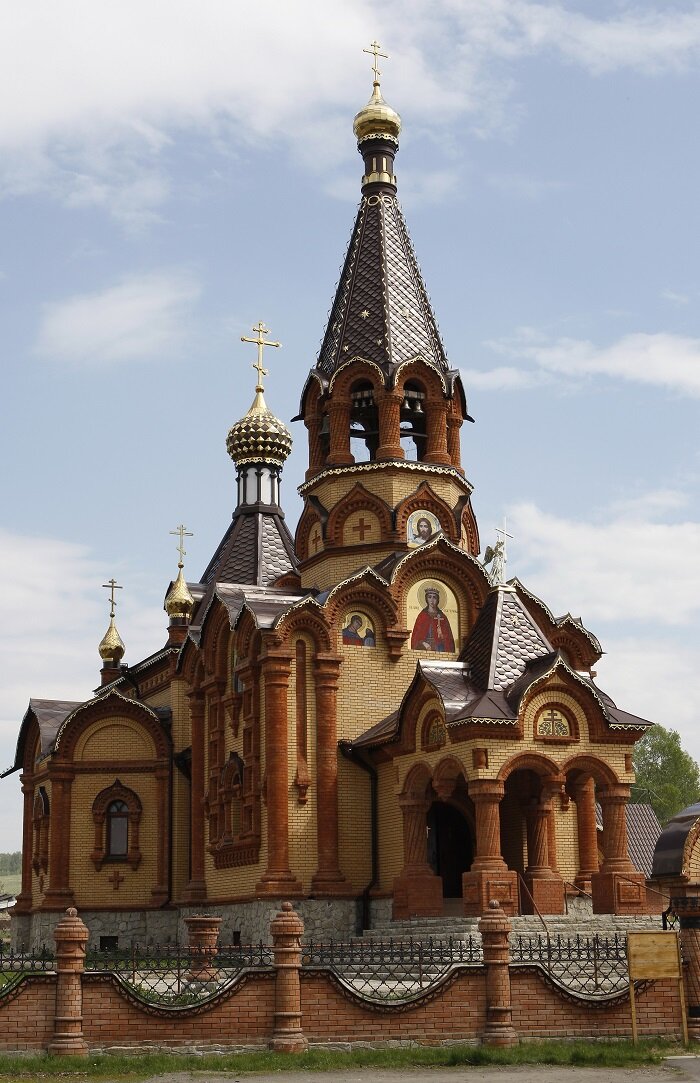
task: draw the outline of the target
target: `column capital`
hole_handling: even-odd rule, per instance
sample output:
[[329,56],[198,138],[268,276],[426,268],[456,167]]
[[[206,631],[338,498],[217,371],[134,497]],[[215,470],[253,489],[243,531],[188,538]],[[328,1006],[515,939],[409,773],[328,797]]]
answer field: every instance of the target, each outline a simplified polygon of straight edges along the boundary
[[503,798],[505,786],[503,781],[498,779],[472,779],[467,782],[469,797],[475,802],[488,802],[499,801]]
[[629,802],[631,791],[631,784],[621,783],[607,785],[597,791],[597,797],[601,804],[625,804]]

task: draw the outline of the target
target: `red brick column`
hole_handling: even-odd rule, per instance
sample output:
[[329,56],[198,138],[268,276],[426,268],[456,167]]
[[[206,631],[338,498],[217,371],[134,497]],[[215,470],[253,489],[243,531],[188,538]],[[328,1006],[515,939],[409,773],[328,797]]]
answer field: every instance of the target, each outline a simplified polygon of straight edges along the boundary
[[202,692],[190,693],[191,745],[191,773],[190,790],[191,798],[190,821],[190,879],[184,893],[184,899],[189,902],[199,902],[205,900],[207,892],[205,877],[204,848],[204,700]]
[[338,399],[330,401],[328,406],[330,434],[330,448],[327,462],[330,466],[351,464],[355,461],[350,449],[350,400]]
[[70,846],[71,790],[74,773],[63,765],[58,765],[53,770],[51,778],[51,818],[49,856],[49,888],[44,897],[42,909],[62,909],[74,902],[73,893],[69,885]]
[[394,881],[392,915],[394,919],[403,919],[415,916],[437,916],[442,913],[443,905],[442,879],[434,873],[427,861],[427,813],[431,803],[428,799],[410,793],[398,797],[403,819],[403,838],[404,860],[402,871]]
[[604,860],[599,872],[591,877],[594,913],[634,914],[646,912],[646,889],[644,875],[636,870],[628,857],[625,808],[629,799],[630,787],[626,784],[614,784],[600,790],[598,795],[602,809]]
[[488,909],[479,921],[479,930],[482,937],[484,965],[486,969],[486,1026],[482,1034],[483,1044],[503,1046],[517,1044],[518,1036],[512,1025],[512,1011],[509,966],[510,959],[508,938],[512,927],[510,922],[496,900],[491,900]]
[[213,965],[215,957],[218,953],[218,940],[222,918],[205,915],[194,915],[184,919],[188,930],[188,949],[190,953],[194,957],[189,975],[189,980],[208,981],[217,973],[217,967]]
[[426,404],[426,421],[427,447],[424,461],[432,463],[449,464],[451,461],[447,446],[447,419],[448,405],[447,400],[432,401],[428,400]]
[[525,892],[521,901],[523,912],[532,912],[537,908],[541,913],[556,914],[564,912],[564,902],[563,881],[551,868],[549,854],[550,821],[552,817],[552,799],[544,785],[542,795],[531,799],[525,806],[527,837],[528,865],[523,876],[530,895]]
[[271,923],[270,928],[273,944],[275,975],[275,1005],[273,1035],[269,1045],[272,1050],[282,1052],[304,1052],[308,1047],[308,1042],[303,1033],[302,1026],[300,977],[301,963],[301,939],[304,929],[303,921],[293,909],[291,902],[284,902],[280,911]]
[[403,399],[402,395],[396,391],[384,392],[378,400],[379,445],[376,454],[376,460],[405,459],[405,454],[400,442],[400,410]]
[[324,458],[322,449],[320,432],[321,428],[321,417],[315,414],[305,418],[305,422],[308,432],[309,460],[309,467],[306,472],[306,479],[312,476],[324,466]]
[[455,412],[453,407],[453,412],[448,415],[447,420],[447,447],[449,457],[453,466],[461,470],[461,459],[460,430],[462,423],[462,418]]
[[77,910],[71,906],[66,912],[66,916],[59,922],[54,931],[56,947],[56,1000],[53,1038],[47,1049],[50,1055],[64,1055],[87,1056],[88,1047],[83,1035],[82,996],[82,979],[87,941],[89,937],[88,929],[77,915]]
[[32,859],[34,787],[32,777],[23,773],[20,777],[23,799],[23,830],[22,853],[22,874],[21,889],[14,908],[13,914],[30,913],[32,904]]
[[317,776],[317,837],[318,867],[312,879],[311,888],[314,893],[325,895],[343,893],[349,888],[339,866],[338,819],[338,759],[337,736],[337,692],[341,659],[336,656],[324,656],[319,653],[315,657],[314,673],[316,692]]
[[269,656],[263,660],[263,675],[265,691],[265,758],[267,821],[267,869],[256,885],[256,892],[261,895],[277,895],[290,892],[301,892],[303,886],[291,873],[289,865],[289,793],[287,697],[291,667],[291,658],[287,656]]
[[469,872],[463,874],[464,911],[466,915],[478,915],[487,912],[491,900],[498,901],[506,913],[511,915],[518,912],[518,894],[517,873],[508,869],[501,853],[499,805],[504,793],[504,784],[501,780],[479,779],[468,782],[468,791],[475,808],[476,834],[475,857]]
[[574,882],[576,886],[589,893],[591,889],[591,877],[599,871],[595,801],[595,787],[594,780],[589,778],[573,788],[573,796],[576,806],[579,860],[577,871]]

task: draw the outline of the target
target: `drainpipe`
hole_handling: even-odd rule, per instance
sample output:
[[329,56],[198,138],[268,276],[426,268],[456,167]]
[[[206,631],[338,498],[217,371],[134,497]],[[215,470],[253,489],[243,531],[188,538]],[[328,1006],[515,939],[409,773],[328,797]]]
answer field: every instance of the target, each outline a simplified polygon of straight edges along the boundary
[[370,776],[371,857],[371,879],[364,889],[361,896],[361,928],[357,933],[362,934],[363,929],[370,927],[370,893],[378,881],[378,778],[376,769],[368,758],[349,741],[339,741],[339,748],[344,757],[362,769]]

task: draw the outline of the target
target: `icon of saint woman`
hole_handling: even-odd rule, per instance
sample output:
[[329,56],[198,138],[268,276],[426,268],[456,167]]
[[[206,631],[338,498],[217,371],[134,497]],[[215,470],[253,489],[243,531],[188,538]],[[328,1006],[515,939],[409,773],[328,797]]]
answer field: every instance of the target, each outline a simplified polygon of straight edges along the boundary
[[440,593],[436,587],[430,586],[425,588],[424,594],[426,603],[425,607],[418,615],[414,624],[411,642],[412,649],[442,652],[450,652],[455,650],[454,639],[450,624],[449,619],[439,607],[440,601]]

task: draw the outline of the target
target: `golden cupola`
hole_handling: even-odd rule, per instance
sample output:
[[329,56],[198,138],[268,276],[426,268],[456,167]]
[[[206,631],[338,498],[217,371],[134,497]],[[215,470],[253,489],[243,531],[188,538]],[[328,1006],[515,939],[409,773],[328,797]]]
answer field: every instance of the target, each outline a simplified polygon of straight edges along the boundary
[[366,106],[357,113],[353,122],[353,129],[359,144],[365,139],[374,138],[388,138],[397,142],[401,129],[401,119],[398,113],[385,102],[381,94],[380,83],[375,78],[372,94]]
[[179,561],[177,578],[171,585],[164,602],[164,608],[171,620],[176,619],[190,621],[194,605],[194,600],[185,580],[183,572],[183,564]]
[[117,629],[113,614],[112,613],[108,628],[100,643],[98,648],[101,659],[106,663],[111,662],[115,664],[119,663],[125,652],[125,646],[121,638]]
[[262,386],[258,383],[254,400],[247,413],[230,428],[226,440],[227,452],[238,468],[249,463],[262,463],[283,466],[291,451],[292,437],[285,424],[270,411],[265,401]]

